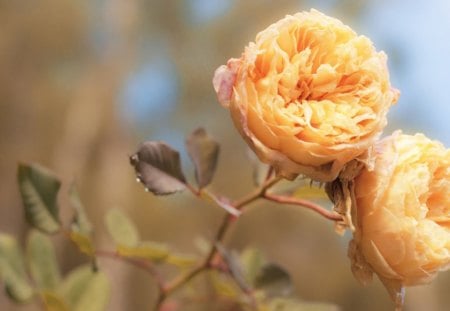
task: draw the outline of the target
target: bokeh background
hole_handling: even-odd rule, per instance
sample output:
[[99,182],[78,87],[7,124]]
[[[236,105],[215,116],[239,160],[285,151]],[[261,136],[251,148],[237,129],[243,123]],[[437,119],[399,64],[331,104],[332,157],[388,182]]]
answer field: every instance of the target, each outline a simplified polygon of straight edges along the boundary
[[[54,170],[64,181],[64,191],[72,180],[76,180],[89,214],[96,226],[96,242],[106,248],[112,245],[104,230],[103,214],[112,207],[122,208],[135,220],[145,238],[168,243],[179,250],[195,252],[195,237],[212,238],[223,214],[222,210],[200,202],[187,193],[160,199],[146,193],[136,182],[127,158],[142,140],[161,139],[182,151],[186,134],[201,124],[222,143],[221,158],[212,190],[236,198],[252,190],[251,169],[246,147],[234,129],[227,112],[216,101],[211,82],[214,70],[229,58],[239,56],[244,47],[263,28],[287,14],[314,7],[340,19],[373,40],[377,48],[388,53],[392,82],[402,93],[399,103],[390,111],[387,134],[400,127],[407,133],[423,132],[450,147],[450,103],[448,97],[450,74],[450,2],[446,0],[321,0],[125,0],[53,0],[17,1],[0,0],[0,230],[24,239],[26,232],[15,176],[17,161],[38,162]],[[332,224],[307,211],[265,203],[253,206],[237,223],[227,241],[230,248],[239,250],[249,245],[258,247],[273,261],[285,267],[293,276],[296,293],[304,300],[336,303],[344,310],[391,310],[392,306],[385,291],[377,280],[364,289],[352,277],[346,254],[347,237],[341,238],[334,233]],[[113,295],[109,310],[149,310],[156,294],[153,281],[135,269],[124,264],[101,260],[100,264],[108,273],[113,285]],[[449,303],[450,273],[442,273],[432,285],[408,289],[406,311],[445,310]],[[59,260],[65,272],[86,259],[60,237],[55,237]],[[39,310],[39,305],[15,306],[1,293],[0,310]],[[64,193],[60,199],[65,220],[71,216]],[[192,168],[184,152],[183,165],[192,180]],[[217,310],[217,306],[205,306],[203,310]]]

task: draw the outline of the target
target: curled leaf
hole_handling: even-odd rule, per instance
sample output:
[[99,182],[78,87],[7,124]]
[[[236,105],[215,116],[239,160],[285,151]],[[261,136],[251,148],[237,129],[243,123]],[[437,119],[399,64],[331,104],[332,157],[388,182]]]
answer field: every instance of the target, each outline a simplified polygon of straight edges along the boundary
[[189,135],[186,140],[186,145],[188,153],[195,167],[195,175],[199,188],[203,188],[208,185],[211,181],[215,172],[220,148],[219,144],[202,128],[198,128]]
[[144,184],[147,190],[157,195],[165,195],[184,190],[186,187],[186,180],[181,169],[181,165],[179,153],[163,142],[152,141],[148,141],[141,144],[137,152],[130,157],[130,163],[135,168],[137,180]]
[[35,228],[47,233],[54,233],[60,229],[60,223],[58,217],[58,206],[56,200],[61,184],[60,180],[50,171],[38,165],[19,164],[18,169],[18,179],[19,187],[25,210],[25,215],[28,222]]

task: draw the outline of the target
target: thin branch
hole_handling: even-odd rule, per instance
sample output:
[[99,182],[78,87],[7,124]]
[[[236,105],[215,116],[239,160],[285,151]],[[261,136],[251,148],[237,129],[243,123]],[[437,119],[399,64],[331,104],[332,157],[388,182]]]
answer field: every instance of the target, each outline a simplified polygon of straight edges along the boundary
[[337,221],[341,221],[342,217],[334,212],[330,211],[323,207],[317,204],[310,201],[298,198],[292,197],[273,194],[265,193],[263,197],[267,200],[279,203],[287,204],[292,205],[301,206],[312,210],[324,217],[330,220]]
[[[177,278],[166,286],[162,288],[155,307],[155,311],[159,308],[166,298],[178,289],[183,286],[200,273],[205,270],[211,268],[211,264],[218,251],[217,247],[218,243],[222,241],[232,220],[233,220],[235,216],[227,213],[224,218],[217,232],[212,246],[210,251],[202,264],[201,264],[186,274]],[[267,180],[259,187],[249,194],[231,204],[235,209],[240,210],[256,200],[265,196],[267,190],[283,178],[277,176]],[[244,293],[248,294],[250,293],[246,292]]]
[[187,183],[185,184],[187,188],[194,196],[199,197],[201,193],[201,189],[198,189],[191,185],[192,184]]
[[[282,179],[281,177],[277,177],[268,180],[254,191],[240,199],[236,201],[232,204],[237,210],[241,210],[245,206],[264,196],[267,190]],[[213,245],[209,254],[206,259],[206,262],[209,263],[217,252],[216,243],[222,241],[227,230],[229,224],[233,219],[233,215],[227,214],[224,218],[221,225],[218,230],[216,236],[214,240],[215,244]]]

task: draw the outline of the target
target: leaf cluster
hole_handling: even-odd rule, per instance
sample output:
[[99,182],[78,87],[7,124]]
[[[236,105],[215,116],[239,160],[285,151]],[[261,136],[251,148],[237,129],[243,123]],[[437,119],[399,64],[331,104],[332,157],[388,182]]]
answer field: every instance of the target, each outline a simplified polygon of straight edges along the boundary
[[[222,240],[231,220],[241,214],[241,208],[259,198],[272,199],[265,192],[280,179],[272,176],[272,170],[261,164],[255,165],[255,183],[259,188],[237,202],[212,193],[206,189],[213,179],[220,151],[219,143],[208,134],[202,127],[192,132],[186,139],[186,149],[192,161],[195,171],[196,187],[189,183],[181,167],[180,153],[163,142],[145,141],[129,159],[136,173],[137,180],[143,184],[146,190],[156,195],[166,195],[188,190],[197,197],[222,208],[227,212],[215,239],[211,242],[201,239],[197,240],[202,256],[181,253],[164,243],[143,239],[132,219],[119,209],[110,209],[105,216],[105,225],[115,245],[113,250],[103,250],[94,244],[94,226],[90,221],[75,185],[69,187],[68,196],[73,215],[67,225],[60,218],[58,197],[62,182],[53,172],[37,164],[19,164],[17,176],[25,217],[31,227],[24,248],[14,236],[0,232],[0,274],[7,293],[15,302],[26,303],[39,298],[46,311],[100,311],[107,310],[110,292],[108,277],[101,271],[100,258],[121,260],[144,270],[156,280],[159,291],[155,309],[162,310],[169,304],[173,310],[183,310],[178,301],[202,296],[201,292],[179,291],[184,294],[177,300],[167,300],[177,289],[188,288],[193,278],[202,273],[206,276],[216,298],[230,301],[241,310],[281,311],[286,310],[336,310],[334,306],[306,303],[293,296],[293,287],[289,273],[279,265],[270,262],[256,249],[248,248],[239,254],[223,245]],[[62,276],[50,235],[62,233],[86,256],[87,262]],[[305,196],[309,188],[303,183],[299,186],[282,189],[294,196]],[[161,264],[178,268],[177,276],[171,280],[162,273]],[[325,195],[321,189],[310,193],[317,198]]]

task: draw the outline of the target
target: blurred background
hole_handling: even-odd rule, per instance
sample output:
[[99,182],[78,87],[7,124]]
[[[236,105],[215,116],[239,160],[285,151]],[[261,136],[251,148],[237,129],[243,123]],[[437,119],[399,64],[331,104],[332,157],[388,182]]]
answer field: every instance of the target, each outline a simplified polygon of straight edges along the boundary
[[[362,0],[358,1],[342,0],[146,0],[53,0],[17,1],[0,0],[0,230],[24,238],[26,231],[15,175],[18,161],[38,162],[54,170],[65,181],[60,199],[63,219],[67,222],[71,214],[64,191],[74,179],[96,228],[96,243],[105,248],[112,247],[103,224],[104,212],[113,207],[123,208],[138,225],[144,238],[168,243],[181,251],[195,252],[194,241],[196,237],[212,238],[224,211],[193,198],[189,193],[160,198],[147,194],[136,181],[127,159],[139,142],[148,139],[163,140],[182,151],[185,135],[201,124],[222,144],[221,158],[212,190],[234,198],[240,197],[252,189],[251,166],[246,154],[248,150],[233,127],[228,114],[217,102],[211,83],[214,70],[229,58],[239,56],[248,42],[254,40],[256,33],[285,15],[314,8],[344,21],[359,33],[370,37],[378,49],[388,53],[392,82],[402,93],[399,103],[390,110],[387,134],[400,127],[407,133],[421,132],[450,146],[448,84],[450,80],[450,2],[446,0]],[[297,295],[307,301],[323,301],[337,304],[344,310],[392,310],[388,295],[377,280],[365,289],[354,280],[346,254],[347,237],[341,238],[334,233],[332,224],[307,211],[265,203],[254,205],[238,222],[226,240],[230,248],[240,250],[249,245],[258,247],[273,261],[285,267],[293,277]],[[108,273],[113,285],[113,295],[109,310],[149,310],[156,295],[155,285],[149,277],[124,264],[101,260],[100,264]],[[445,310],[449,303],[450,273],[443,273],[430,286],[408,289],[406,311]],[[65,272],[87,259],[60,237],[55,237],[59,260]],[[2,291],[0,295],[0,310],[40,310],[39,305],[17,306],[10,303]],[[183,166],[193,181],[192,168],[183,150]],[[204,310],[219,310],[212,306],[205,306]]]

